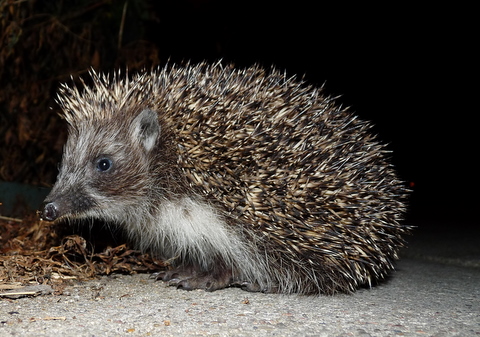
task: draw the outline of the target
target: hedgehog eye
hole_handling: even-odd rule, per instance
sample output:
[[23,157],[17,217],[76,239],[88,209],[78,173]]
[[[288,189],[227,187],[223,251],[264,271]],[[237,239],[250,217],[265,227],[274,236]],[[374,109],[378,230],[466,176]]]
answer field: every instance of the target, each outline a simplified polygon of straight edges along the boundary
[[98,171],[105,172],[111,169],[112,165],[112,161],[108,158],[102,158],[98,160],[97,163],[96,167]]

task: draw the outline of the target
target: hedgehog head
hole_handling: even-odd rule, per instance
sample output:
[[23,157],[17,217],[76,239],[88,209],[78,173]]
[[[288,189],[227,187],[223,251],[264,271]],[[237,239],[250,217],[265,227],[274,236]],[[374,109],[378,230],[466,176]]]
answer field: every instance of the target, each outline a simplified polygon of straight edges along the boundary
[[70,126],[68,139],[64,151],[57,182],[47,198],[44,218],[51,220],[63,217],[71,218],[88,216],[114,220],[118,218],[125,219],[125,214],[142,205],[148,194],[152,159],[159,151],[155,149],[160,145],[162,130],[158,118],[158,113],[143,103],[148,86],[143,83],[144,77],[139,76],[132,80],[118,80],[115,75],[111,81],[106,75],[101,76],[92,71],[93,89],[85,86],[82,94],[77,87],[63,87],[57,99],[63,110],[63,116]]

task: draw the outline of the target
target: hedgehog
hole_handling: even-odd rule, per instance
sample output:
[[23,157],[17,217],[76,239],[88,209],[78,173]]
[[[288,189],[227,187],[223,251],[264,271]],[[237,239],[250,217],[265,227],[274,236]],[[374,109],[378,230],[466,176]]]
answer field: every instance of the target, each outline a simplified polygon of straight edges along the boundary
[[325,95],[323,87],[316,87],[295,76],[291,77],[273,67],[267,70],[258,65],[240,69],[221,63],[202,63],[171,64],[131,75],[117,71],[110,75],[90,71],[89,84],[82,80],[80,85],[62,85],[56,98],[68,127],[68,135],[56,183],[45,200],[42,218],[48,221],[77,222],[99,220],[123,231],[137,248],[165,260],[169,268],[156,274],[156,279],[185,290],[202,289],[209,291],[235,286],[246,290],[278,293],[321,294],[350,293],[361,287],[370,287],[389,275],[411,228],[403,223],[408,191],[390,163],[390,153],[371,131],[371,123],[362,120],[336,102],[338,98]]

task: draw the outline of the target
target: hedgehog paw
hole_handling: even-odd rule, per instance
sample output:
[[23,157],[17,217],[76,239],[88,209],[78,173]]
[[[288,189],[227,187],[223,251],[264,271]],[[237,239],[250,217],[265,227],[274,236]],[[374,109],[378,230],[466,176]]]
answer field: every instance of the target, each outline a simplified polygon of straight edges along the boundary
[[201,277],[194,277],[186,279],[180,281],[175,284],[178,289],[190,290],[199,289],[203,289],[207,291],[213,291],[224,288],[228,287],[230,282],[219,279],[217,279],[210,275],[206,275]]
[[255,282],[245,281],[236,281],[231,284],[231,285],[237,287],[238,287],[245,291],[252,292],[273,293],[279,292],[278,291],[276,287],[265,288],[262,288],[259,284]]
[[165,271],[157,273],[153,276],[157,280],[161,280],[165,282],[170,286],[174,286],[179,289],[188,290],[202,289],[208,291],[213,291],[230,286],[232,276],[225,272],[224,275],[219,275],[215,276],[207,273],[200,273],[187,269],[177,269],[175,270]]
[[153,278],[157,281],[162,280],[160,281],[170,282],[174,282],[184,278],[188,277],[189,273],[184,273],[178,270],[169,270],[167,271],[163,271],[152,274],[152,278]]
[[263,291],[260,286],[259,284],[250,282],[244,282],[240,284],[241,289],[250,292],[261,292]]

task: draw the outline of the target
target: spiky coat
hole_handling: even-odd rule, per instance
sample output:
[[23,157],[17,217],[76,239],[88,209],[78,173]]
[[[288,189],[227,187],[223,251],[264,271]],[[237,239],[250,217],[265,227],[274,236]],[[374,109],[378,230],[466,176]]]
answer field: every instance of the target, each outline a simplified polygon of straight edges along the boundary
[[[248,289],[289,293],[324,293],[349,292],[383,278],[391,269],[408,227],[401,224],[406,190],[386,158],[386,150],[370,133],[370,126],[336,104],[333,99],[322,95],[322,91],[272,69],[268,72],[256,66],[244,69],[202,63],[198,65],[170,66],[128,77],[91,74],[94,86],[85,86],[82,92],[76,87],[62,86],[58,99],[70,129],[58,179],[46,202],[45,217],[51,219],[72,219],[97,218],[122,226],[141,249],[151,251],[178,267],[179,272],[163,279],[173,279],[186,288],[203,288],[213,290],[234,284],[244,286]],[[181,277],[182,270],[190,273]]]

